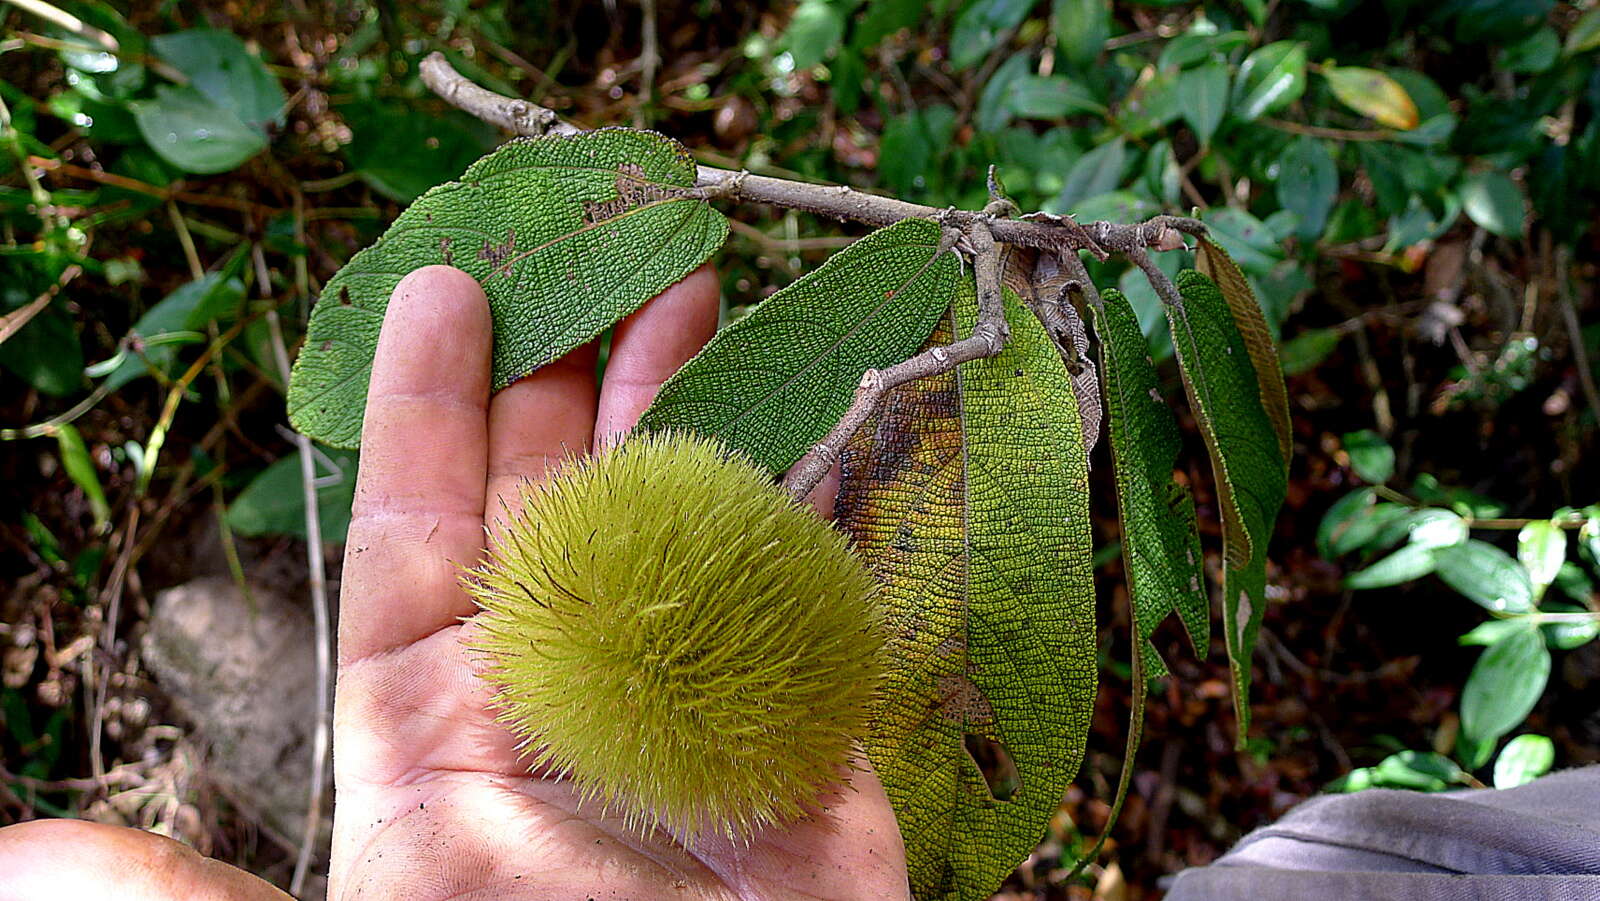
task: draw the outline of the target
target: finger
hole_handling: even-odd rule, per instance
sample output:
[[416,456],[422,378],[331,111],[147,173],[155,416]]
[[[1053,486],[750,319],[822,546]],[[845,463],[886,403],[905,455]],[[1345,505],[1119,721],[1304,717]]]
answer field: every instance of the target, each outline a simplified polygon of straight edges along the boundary
[[412,272],[396,287],[386,313],[371,376],[356,497],[348,538],[339,628],[339,654],[341,665],[418,640],[470,613],[473,607],[457,582],[456,565],[474,562],[481,550],[487,439],[486,415],[491,339],[490,315],[482,290],[469,275],[449,267],[431,266]]
[[698,351],[715,332],[720,304],[720,286],[714,269],[706,263],[623,320],[616,327],[600,393],[594,436],[596,447],[608,446],[634,427],[641,413],[651,404],[662,383]]
[[0,829],[0,874],[4,874],[0,896],[9,899],[74,899],[78,901],[163,901],[167,899],[228,899],[232,901],[287,901],[291,897],[248,873],[202,855],[175,840],[139,830],[77,820],[36,820]]
[[841,464],[837,460],[817,485],[807,496],[807,500],[824,520],[833,520],[835,511],[835,504],[842,480]]
[[595,425],[597,396],[596,369],[598,346],[592,342],[539,369],[495,395],[489,406],[488,501],[486,516],[492,521],[502,517],[503,509],[513,511],[521,505],[518,487],[524,480],[538,482],[566,456],[586,454]]

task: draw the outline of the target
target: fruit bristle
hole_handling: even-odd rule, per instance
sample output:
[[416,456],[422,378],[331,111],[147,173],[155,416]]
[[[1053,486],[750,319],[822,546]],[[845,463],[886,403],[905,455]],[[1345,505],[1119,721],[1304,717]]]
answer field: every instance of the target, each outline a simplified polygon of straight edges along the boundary
[[481,608],[473,646],[494,691],[498,718],[514,732],[531,766],[571,778],[584,800],[621,813],[632,828],[660,827],[685,840],[712,834],[740,840],[766,825],[797,819],[828,785],[842,781],[881,671],[882,628],[873,579],[849,548],[845,537],[792,499],[757,466],[711,440],[680,433],[642,434],[596,456],[569,460],[553,479],[523,488],[521,509],[493,531],[490,555],[463,580]]

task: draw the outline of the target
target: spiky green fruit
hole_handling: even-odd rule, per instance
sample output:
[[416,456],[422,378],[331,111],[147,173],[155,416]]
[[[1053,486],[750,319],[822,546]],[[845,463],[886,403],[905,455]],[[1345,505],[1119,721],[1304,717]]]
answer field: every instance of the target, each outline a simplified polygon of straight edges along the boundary
[[557,477],[523,491],[523,509],[494,536],[489,557],[465,582],[483,610],[474,647],[485,658],[484,674],[495,690],[499,719],[516,733],[533,766],[572,779],[585,800],[621,812],[633,827],[660,826],[684,839],[716,834],[740,840],[764,825],[796,819],[827,783],[837,782],[864,727],[865,711],[881,670],[882,629],[872,579],[839,533],[789,497],[762,469],[704,438],[666,433],[639,436],[589,459],[570,460]]

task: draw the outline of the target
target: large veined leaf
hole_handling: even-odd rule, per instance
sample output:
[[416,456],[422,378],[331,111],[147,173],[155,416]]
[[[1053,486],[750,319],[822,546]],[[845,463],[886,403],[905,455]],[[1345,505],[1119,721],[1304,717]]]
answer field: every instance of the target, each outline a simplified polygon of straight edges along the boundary
[[[906,845],[913,889],[918,898],[988,898],[1008,872],[1035,847],[1081,763],[1096,684],[1095,634],[1086,455],[1071,381],[1045,331],[1006,291],[1012,342],[998,357],[964,364],[957,371],[913,382],[890,393],[880,415],[847,446],[837,516],[881,581],[889,635],[891,669],[874,716],[868,752],[894,806]],[[973,282],[968,278],[931,343],[969,334],[976,320]],[[987,780],[979,758],[992,765]]]
[[1122,550],[1137,627],[1137,636],[1148,677],[1163,676],[1167,670],[1149,638],[1159,624],[1175,611],[1180,616],[1198,656],[1205,657],[1209,636],[1209,601],[1203,583],[1202,557],[1193,499],[1187,488],[1173,480],[1173,472],[1182,444],[1174,415],[1159,391],[1159,382],[1136,315],[1126,298],[1114,289],[1103,292],[1101,304],[1091,307],[1105,385],[1107,417],[1122,526]]
[[954,253],[940,253],[941,228],[931,220],[909,219],[871,233],[755,307],[749,315],[719,332],[707,346],[666,382],[639,422],[639,429],[685,428],[718,438],[776,472],[785,469],[831,429],[847,411],[865,370],[895,365],[915,353],[938,322],[957,286],[961,267]]
[[1278,438],[1282,458],[1286,471],[1292,452],[1292,430],[1285,383],[1277,347],[1262,310],[1248,282],[1226,250],[1205,236],[1198,240],[1196,266],[1199,272],[1214,282],[1227,303],[1234,322],[1243,340],[1255,372],[1262,406],[1270,421]]
[[335,447],[357,446],[376,341],[391,291],[408,272],[425,265],[444,263],[466,270],[483,284],[494,319],[493,387],[499,389],[586,342],[703,263],[726,240],[727,222],[694,191],[696,165],[683,146],[659,134],[627,129],[604,129],[584,134],[512,141],[470,166],[460,179],[429,190],[405,211],[375,244],[359,253],[327,283],[312,314],[304,347],[295,365],[287,402],[292,422],[301,432]]
[[[1238,740],[1242,744],[1249,720],[1250,661],[1265,605],[1266,551],[1272,528],[1286,491],[1286,470],[1278,431],[1262,405],[1261,382],[1229,305],[1216,285],[1198,272],[1184,271],[1176,279],[1183,303],[1165,307],[1187,394],[1211,459],[1222,522],[1223,554],[1223,628],[1233,676],[1234,703],[1238,721]],[[1282,378],[1280,373],[1268,372],[1265,379]]]

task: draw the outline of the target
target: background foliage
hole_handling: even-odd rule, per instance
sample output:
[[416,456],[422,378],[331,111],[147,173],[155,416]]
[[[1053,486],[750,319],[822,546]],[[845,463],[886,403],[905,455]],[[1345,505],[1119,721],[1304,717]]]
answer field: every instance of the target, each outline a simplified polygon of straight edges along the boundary
[[[281,881],[286,855],[190,769],[192,739],[141,672],[136,640],[152,593],[213,564],[245,578],[297,585],[301,514],[274,344],[293,349],[320,285],[427,187],[460,174],[497,136],[426,95],[414,64],[435,49],[486,87],[539,100],[582,124],[649,124],[684,141],[706,162],[854,184],[937,205],[982,206],[988,163],[1023,207],[1122,221],[1194,207],[1252,281],[1282,339],[1298,451],[1274,555],[1249,755],[1231,753],[1222,654],[1190,663],[1172,623],[1153,636],[1177,676],[1156,696],[1128,810],[1090,880],[1146,894],[1160,874],[1212,858],[1236,836],[1338,778],[1337,787],[1510,783],[1542,769],[1600,760],[1599,644],[1583,610],[1596,611],[1597,478],[1579,462],[1594,451],[1600,335],[1594,291],[1600,164],[1600,8],[1555,0],[1251,0],[1217,3],[803,1],[766,8],[701,0],[653,8],[658,64],[648,57],[644,10],[632,3],[305,3],[255,10],[227,3],[62,6],[118,41],[113,54],[92,36],[0,6],[0,439],[4,671],[0,819],[65,813],[161,828]],[[730,320],[860,231],[755,208],[738,211],[722,266]],[[1048,840],[1009,885],[1066,897],[1062,868],[1104,819],[1127,699],[1114,671],[1101,692],[1088,762]],[[1094,277],[1128,296],[1170,391],[1176,377],[1165,319],[1143,278],[1103,266]],[[355,461],[331,450],[320,461],[324,536],[341,536]],[[1125,606],[1109,586],[1101,597],[1105,658],[1127,660]],[[146,790],[134,797],[94,775],[119,760]],[[1202,473],[1181,471],[1208,523],[1218,519]],[[111,690],[84,690],[94,668],[126,676]],[[1095,543],[1111,551],[1119,535],[1098,523]],[[1104,484],[1095,509],[1116,509]]]

